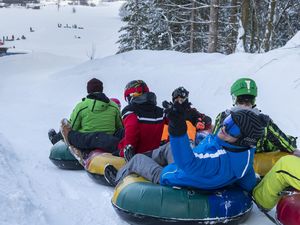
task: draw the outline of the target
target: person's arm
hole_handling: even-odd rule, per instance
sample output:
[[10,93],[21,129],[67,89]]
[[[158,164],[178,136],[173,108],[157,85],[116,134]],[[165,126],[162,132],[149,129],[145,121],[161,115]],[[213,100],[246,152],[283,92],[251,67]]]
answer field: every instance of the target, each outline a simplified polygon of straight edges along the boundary
[[239,179],[236,183],[244,189],[250,192],[251,191],[252,191],[256,184],[256,178],[254,170],[252,166],[251,167],[245,175],[240,179]]
[[123,125],[120,112],[119,109],[116,114],[116,130],[121,129],[119,128],[123,128]]
[[78,103],[74,109],[73,110],[70,116],[70,121],[72,129],[77,131],[81,129],[81,119],[82,121],[81,114],[82,110],[86,109],[81,107],[81,103]]
[[[267,129],[267,133],[263,140],[263,142],[269,142],[273,145],[271,150],[278,150],[292,153],[297,148],[296,143],[296,138],[291,136],[286,135],[273,121],[270,121],[268,126]],[[259,143],[257,147],[259,151],[260,146]],[[264,144],[265,143],[261,144],[264,145]]]
[[120,152],[120,156],[124,157],[124,153],[123,151],[126,146],[130,144],[132,147],[136,149],[139,139],[139,132],[138,120],[136,114],[132,113],[131,113],[127,115],[126,116],[123,121],[124,124],[125,134],[124,138],[121,140],[118,146]]
[[[175,137],[170,134],[170,140],[171,148],[175,164],[182,170],[187,174],[204,174],[208,176],[215,174],[218,169],[219,171],[220,164],[219,162],[221,155],[226,154],[225,150],[220,149],[220,150],[212,154],[214,156],[210,157],[209,153],[194,153],[193,149],[190,146],[187,134],[179,137]],[[218,155],[218,157],[215,156]]]
[[216,134],[220,127],[221,127],[222,119],[224,112],[220,113],[217,115],[213,128],[212,133],[212,134]]
[[186,119],[192,123],[196,128],[198,130],[206,130],[211,128],[211,123],[212,121],[210,117],[205,115],[206,114],[201,113],[195,108],[190,108],[186,113]]

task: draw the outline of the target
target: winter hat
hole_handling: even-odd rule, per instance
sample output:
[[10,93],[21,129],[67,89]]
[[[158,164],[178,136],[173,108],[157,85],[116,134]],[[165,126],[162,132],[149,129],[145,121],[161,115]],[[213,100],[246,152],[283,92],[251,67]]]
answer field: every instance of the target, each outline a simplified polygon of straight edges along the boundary
[[87,82],[87,90],[88,94],[95,92],[101,92],[102,94],[103,90],[103,83],[99,80],[95,78],[92,79]]
[[120,103],[119,99],[115,98],[111,98],[109,99],[114,102],[119,106],[117,107],[121,108],[121,101]]
[[270,120],[269,117],[263,114],[257,114],[250,110],[242,109],[244,110],[239,110],[231,113],[232,118],[236,124],[237,124],[241,131],[241,136],[237,142],[236,143],[237,145],[244,146],[256,146],[256,144],[260,138],[264,135],[265,128]]

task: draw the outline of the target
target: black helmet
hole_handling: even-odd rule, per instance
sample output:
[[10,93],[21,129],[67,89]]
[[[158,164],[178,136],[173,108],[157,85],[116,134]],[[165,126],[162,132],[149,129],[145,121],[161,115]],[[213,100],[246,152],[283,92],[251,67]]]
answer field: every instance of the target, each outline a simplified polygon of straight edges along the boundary
[[179,87],[175,89],[172,93],[172,101],[174,102],[175,99],[179,97],[183,98],[184,99],[188,99],[189,93],[184,87]]

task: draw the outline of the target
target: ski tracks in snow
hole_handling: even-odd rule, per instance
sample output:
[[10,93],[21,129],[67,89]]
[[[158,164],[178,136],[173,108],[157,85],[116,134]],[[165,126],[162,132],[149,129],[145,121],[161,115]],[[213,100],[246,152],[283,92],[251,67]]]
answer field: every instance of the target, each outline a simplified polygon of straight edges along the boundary
[[42,210],[36,197],[34,197],[34,192],[31,187],[30,180],[27,175],[23,173],[17,156],[14,152],[13,147],[9,144],[0,132],[0,184],[1,188],[0,197],[0,217],[1,225],[23,225],[36,224],[43,225],[47,224],[46,221],[43,210]]

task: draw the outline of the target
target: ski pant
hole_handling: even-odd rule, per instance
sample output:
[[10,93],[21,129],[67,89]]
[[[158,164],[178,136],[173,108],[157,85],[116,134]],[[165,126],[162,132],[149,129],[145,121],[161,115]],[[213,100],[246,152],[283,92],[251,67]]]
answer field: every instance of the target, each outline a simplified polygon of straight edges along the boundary
[[123,129],[119,129],[114,135],[110,134],[107,134],[103,132],[92,132],[84,133],[72,130],[69,132],[68,136],[68,140],[71,145],[81,150],[86,152],[89,151],[96,149],[100,149],[105,151],[106,152],[112,153],[118,151],[118,144],[119,142],[122,138],[124,134]]
[[300,162],[300,158],[295,156],[289,155],[290,156],[285,156],[280,159],[266,175],[262,180],[255,188],[253,191],[253,195],[257,203],[266,209],[272,209],[276,205],[280,198],[279,193],[288,187],[292,187],[300,191],[300,172],[299,168]]
[[116,182],[118,182],[128,175],[134,173],[139,175],[156,184],[159,184],[160,176],[164,166],[174,162],[172,153],[170,143],[168,143],[159,147],[159,148],[147,153],[143,154],[137,154],[123,167],[118,171],[116,178]]

